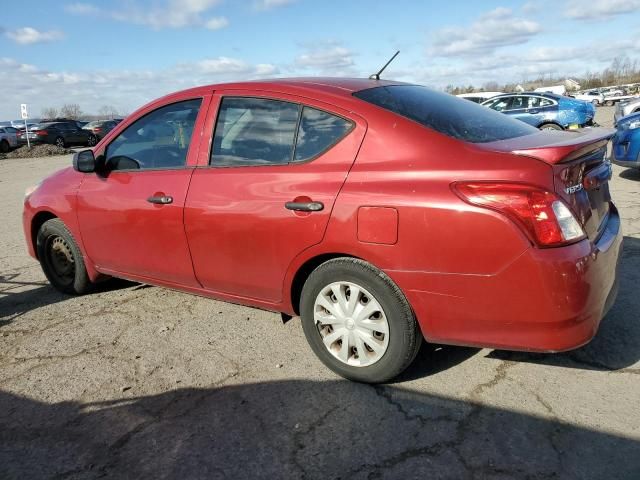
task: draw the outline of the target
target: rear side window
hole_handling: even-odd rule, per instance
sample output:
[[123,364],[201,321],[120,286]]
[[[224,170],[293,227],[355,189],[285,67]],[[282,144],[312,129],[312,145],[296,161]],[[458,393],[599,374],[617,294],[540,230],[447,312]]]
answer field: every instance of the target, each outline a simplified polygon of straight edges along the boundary
[[352,95],[358,98],[412,120],[426,127],[453,138],[473,143],[481,143],[502,140],[531,134],[537,132],[535,128],[515,119],[487,108],[442,92],[438,92],[421,86],[409,85],[395,85],[368,89],[356,92]]
[[304,107],[301,118],[296,143],[294,161],[298,162],[308,160],[329,149],[347,134],[353,126],[353,123],[340,117],[328,113],[323,111],[308,107]]
[[211,164],[215,166],[237,166],[279,164],[287,164],[292,160],[294,142],[300,108],[298,104],[268,99],[227,97],[222,100],[215,130]]
[[213,149],[210,163],[214,166],[242,166],[279,165],[310,160],[323,153],[337,143],[352,129],[353,123],[341,117],[310,107],[284,101],[260,98],[236,97],[224,97],[221,104],[215,129]]

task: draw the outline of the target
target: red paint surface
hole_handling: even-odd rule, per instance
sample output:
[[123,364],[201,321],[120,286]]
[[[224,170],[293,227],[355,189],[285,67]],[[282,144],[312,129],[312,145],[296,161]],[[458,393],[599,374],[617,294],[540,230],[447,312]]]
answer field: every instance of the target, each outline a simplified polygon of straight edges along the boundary
[[[495,144],[471,145],[445,136],[352,97],[352,91],[385,83],[365,80],[303,79],[200,87],[168,96],[140,109],[112,130],[93,150],[98,156],[114,137],[139,116],[167,103],[204,96],[185,168],[162,171],[114,172],[107,177],[66,170],[50,177],[25,201],[24,226],[30,253],[34,254],[31,231],[38,212],[48,212],[61,218],[78,241],[93,279],[100,272],[290,314],[297,308],[292,298],[292,281],[302,265],[321,255],[349,255],[364,259],[387,273],[398,285],[411,304],[426,339],[440,342],[545,351],[571,349],[588,341],[596,331],[615,280],[621,240],[618,215],[611,203],[608,219],[598,233],[589,225],[589,238],[567,246],[543,249],[536,247],[516,224],[500,213],[463,202],[450,188],[454,181],[502,181],[528,183],[558,193],[577,209],[559,190],[579,173],[557,162],[586,151],[603,138],[596,133],[576,137],[542,133]],[[337,113],[354,121],[357,127],[332,149],[313,161],[297,165],[223,168],[208,167],[209,151],[220,97],[225,94],[259,96],[290,100]],[[302,213],[284,209],[285,202],[308,198],[325,204],[322,212]],[[174,204],[158,206],[147,203],[145,198],[161,192],[174,197]],[[591,218],[580,209],[586,223]],[[394,220],[398,227],[392,239]]]

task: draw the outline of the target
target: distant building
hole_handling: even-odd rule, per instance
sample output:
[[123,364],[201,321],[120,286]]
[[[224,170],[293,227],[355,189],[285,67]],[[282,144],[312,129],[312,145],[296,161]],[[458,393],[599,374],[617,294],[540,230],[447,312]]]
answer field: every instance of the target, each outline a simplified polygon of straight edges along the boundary
[[572,79],[568,78],[564,80],[564,85],[567,91],[577,91],[581,89],[581,87],[579,83]]

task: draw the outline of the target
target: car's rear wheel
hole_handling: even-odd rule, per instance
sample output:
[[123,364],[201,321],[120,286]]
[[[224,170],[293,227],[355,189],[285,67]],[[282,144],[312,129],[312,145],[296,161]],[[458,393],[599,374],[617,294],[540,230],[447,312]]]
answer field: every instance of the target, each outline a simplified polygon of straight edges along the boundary
[[539,128],[541,130],[563,130],[563,128],[561,126],[554,123],[544,123],[546,124],[542,124]]
[[97,138],[93,135],[92,135],[88,137],[87,144],[89,146],[95,146],[97,143]]
[[1,140],[3,141],[0,141],[0,151],[1,153],[5,153],[9,152],[10,148],[10,147],[9,143],[5,140]]
[[60,137],[57,137],[54,142],[57,147],[63,148],[65,147],[65,143],[64,138]]
[[599,101],[597,99],[593,99],[595,100],[592,100],[592,104],[595,106],[598,106],[599,105]]
[[338,258],[326,262],[311,273],[302,290],[300,311],[304,333],[312,349],[322,362],[336,373],[348,379],[369,383],[386,382],[399,374],[414,360],[422,341],[422,336],[412,311],[404,295],[387,275],[362,260],[350,258]]
[[63,222],[57,217],[44,223],[40,228],[37,235],[37,254],[46,277],[55,288],[64,293],[79,295],[89,292],[91,285],[81,252],[75,240]]

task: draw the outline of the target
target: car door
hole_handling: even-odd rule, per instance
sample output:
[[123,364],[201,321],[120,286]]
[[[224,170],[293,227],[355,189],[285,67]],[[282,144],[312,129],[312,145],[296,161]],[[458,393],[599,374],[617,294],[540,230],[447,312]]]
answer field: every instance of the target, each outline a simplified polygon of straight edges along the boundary
[[531,125],[536,125],[536,121],[528,111],[528,96],[524,95],[515,95],[503,113],[505,113],[515,118]]
[[345,180],[366,132],[366,124],[363,119],[336,107],[287,95],[237,91],[219,93],[214,97],[219,106],[216,117],[210,119],[208,128],[215,130],[209,155],[200,158],[201,167],[194,172],[185,209],[185,225],[197,278],[207,290],[273,303],[282,299],[283,280],[288,267],[299,253],[322,240],[336,197]]
[[97,163],[101,166],[98,174],[87,174],[80,187],[77,196],[78,219],[84,245],[88,255],[101,272],[117,273],[121,276],[155,280],[170,284],[197,287],[183,225],[183,211],[189,183],[197,157],[200,136],[191,134],[202,122],[210,96],[202,98],[181,99],[149,109],[135,120],[129,122],[110,143],[96,152]]

